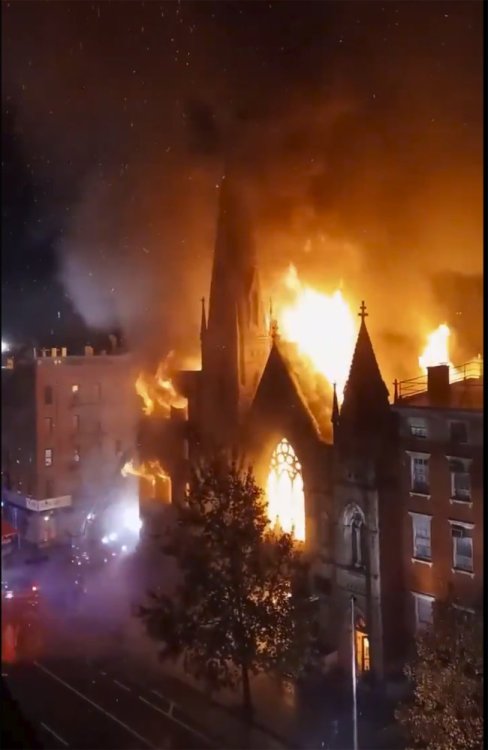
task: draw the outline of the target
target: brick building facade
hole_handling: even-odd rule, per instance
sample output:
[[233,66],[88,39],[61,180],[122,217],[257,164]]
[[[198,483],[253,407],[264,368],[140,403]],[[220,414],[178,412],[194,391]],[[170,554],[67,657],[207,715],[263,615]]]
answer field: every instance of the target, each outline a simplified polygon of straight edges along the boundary
[[83,516],[93,508],[109,503],[120,484],[120,469],[125,459],[134,452],[138,406],[133,384],[135,379],[130,357],[126,354],[94,354],[92,347],[86,347],[84,356],[69,356],[64,348],[28,353],[8,361],[2,369],[2,498],[3,514],[19,531],[21,537],[32,543],[42,545],[65,540],[67,535],[78,530]]

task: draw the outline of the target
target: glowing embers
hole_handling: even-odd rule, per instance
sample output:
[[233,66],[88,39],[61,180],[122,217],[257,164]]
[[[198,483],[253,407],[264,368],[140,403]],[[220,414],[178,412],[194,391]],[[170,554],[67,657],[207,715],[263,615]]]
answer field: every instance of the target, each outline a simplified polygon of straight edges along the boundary
[[157,480],[168,481],[170,480],[169,476],[160,465],[159,461],[155,460],[151,460],[142,463],[138,466],[135,466],[133,461],[126,462],[121,471],[122,476],[126,477],[130,475],[142,478],[148,481],[152,487],[155,487]]
[[427,339],[427,343],[419,359],[419,364],[421,369],[426,372],[428,367],[440,365],[447,365],[452,366],[449,357],[449,345],[450,329],[446,324],[442,324],[428,335]]
[[284,280],[288,302],[278,308],[279,330],[284,340],[295,343],[300,353],[310,364],[313,369],[321,373],[331,385],[336,383],[339,402],[342,402],[344,388],[347,380],[354,350],[357,330],[355,317],[338,289],[332,294],[321,293],[303,284],[298,277],[295,267],[291,265]]
[[298,541],[305,541],[305,507],[302,472],[302,468],[292,447],[286,439],[282,439],[272,455],[267,487],[268,515],[273,524],[278,524],[284,531],[292,534]]

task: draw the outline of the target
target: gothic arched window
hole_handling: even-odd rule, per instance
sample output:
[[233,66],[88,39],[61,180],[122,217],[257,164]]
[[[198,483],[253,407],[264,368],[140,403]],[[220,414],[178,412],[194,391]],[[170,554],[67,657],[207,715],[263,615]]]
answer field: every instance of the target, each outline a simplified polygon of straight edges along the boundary
[[353,567],[358,568],[364,567],[366,560],[366,528],[364,515],[358,506],[352,505],[347,507],[344,513],[344,520],[345,542],[348,549],[347,555],[349,564]]
[[275,449],[271,459],[267,490],[268,506],[268,514],[272,523],[278,523],[284,532],[292,533],[297,540],[305,541],[305,510],[302,469],[294,450],[288,440],[282,439]]

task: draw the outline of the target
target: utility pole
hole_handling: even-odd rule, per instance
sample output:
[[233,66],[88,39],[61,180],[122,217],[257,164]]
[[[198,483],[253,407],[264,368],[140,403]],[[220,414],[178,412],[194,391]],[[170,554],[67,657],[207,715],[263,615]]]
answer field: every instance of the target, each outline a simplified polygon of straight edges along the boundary
[[357,681],[356,642],[355,638],[356,630],[355,601],[355,598],[352,594],[351,599],[351,631],[352,677],[352,699],[353,703],[352,707],[353,711],[353,750],[358,750],[358,728],[357,705]]

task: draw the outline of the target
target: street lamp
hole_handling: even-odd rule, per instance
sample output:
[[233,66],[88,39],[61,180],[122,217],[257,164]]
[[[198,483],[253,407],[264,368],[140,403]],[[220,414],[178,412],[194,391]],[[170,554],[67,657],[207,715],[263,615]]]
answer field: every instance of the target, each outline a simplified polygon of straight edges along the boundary
[[351,635],[352,671],[352,692],[353,728],[353,750],[358,750],[358,728],[357,705],[357,670],[356,641],[355,637],[356,633],[355,598],[353,595],[351,597]]

